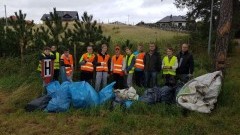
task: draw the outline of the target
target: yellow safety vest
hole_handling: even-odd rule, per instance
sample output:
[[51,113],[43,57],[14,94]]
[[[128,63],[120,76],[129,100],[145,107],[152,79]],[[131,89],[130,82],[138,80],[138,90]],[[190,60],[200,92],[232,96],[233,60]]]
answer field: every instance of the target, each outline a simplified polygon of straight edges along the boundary
[[[174,66],[177,61],[177,57],[176,56],[172,56],[171,60],[169,62],[169,60],[168,56],[165,56],[163,60],[164,64],[163,66],[172,66],[170,67]],[[176,69],[163,69],[163,74],[169,74],[175,76],[176,74]]]
[[[126,55],[126,60],[127,62],[127,58],[128,60],[127,67],[128,66],[130,66],[133,58],[134,56],[134,54],[131,54],[129,58],[130,59],[128,59],[128,55]],[[134,65],[131,70],[130,69],[129,73],[134,73]]]
[[[60,56],[60,55],[57,51],[56,53],[56,59],[54,61],[54,69],[60,69],[60,63],[59,65],[60,60],[59,62]],[[51,51],[50,55],[54,55]]]

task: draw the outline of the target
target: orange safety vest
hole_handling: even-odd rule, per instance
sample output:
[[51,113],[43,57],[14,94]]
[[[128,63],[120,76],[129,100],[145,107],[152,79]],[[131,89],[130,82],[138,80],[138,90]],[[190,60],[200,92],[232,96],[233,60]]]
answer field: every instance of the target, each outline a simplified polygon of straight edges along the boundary
[[67,77],[68,76],[70,76],[71,75],[73,71],[72,66],[73,68],[73,58],[71,54],[70,53],[68,57],[67,57],[63,54],[61,57],[62,60],[63,58],[64,64],[71,65],[71,67],[65,67]]
[[119,55],[117,60],[116,58],[116,55],[115,54],[112,58],[112,63],[113,61],[112,65],[113,63],[113,73],[123,75],[124,74],[122,70],[123,65],[123,61],[124,57],[123,55]]
[[143,61],[145,54],[145,53],[139,53],[136,59],[135,64],[135,68],[142,69],[143,71],[144,67],[144,63]]
[[108,61],[110,57],[107,53],[107,55],[105,55],[105,59],[103,59],[103,57],[101,55],[97,54],[97,62],[99,63],[104,62],[104,65],[98,66],[96,66],[96,71],[99,72],[107,72],[108,70]]
[[89,53],[84,53],[86,54],[82,54],[84,55],[82,56],[84,61],[86,61],[86,63],[85,64],[81,66],[81,70],[84,71],[88,71],[93,72],[94,69],[92,61],[93,63],[95,56],[93,53],[89,59],[88,54]]

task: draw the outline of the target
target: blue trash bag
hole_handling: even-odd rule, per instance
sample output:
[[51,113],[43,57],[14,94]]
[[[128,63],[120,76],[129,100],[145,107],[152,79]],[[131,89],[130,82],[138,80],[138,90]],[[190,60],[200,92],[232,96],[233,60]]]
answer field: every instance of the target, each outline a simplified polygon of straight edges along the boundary
[[60,91],[59,89],[56,93],[56,96],[53,97],[49,102],[49,103],[46,108],[46,111],[51,112],[64,112],[68,110],[70,106],[71,98],[70,100],[69,85],[72,83],[68,82],[65,82],[61,84]]
[[52,81],[54,82],[50,82],[47,86],[46,88],[47,90],[47,96],[48,94],[51,98],[56,97],[56,93],[59,89],[60,90],[61,87],[59,82],[57,81]]
[[72,101],[73,107],[78,108],[85,108],[91,106],[95,106],[99,104],[99,96],[97,92],[94,89],[88,82],[83,81],[81,82],[74,82],[70,85],[69,90],[70,88],[70,93]]
[[107,101],[108,100],[109,100],[115,97],[115,95],[113,91],[113,87],[116,82],[112,82],[112,83],[103,88],[99,93],[99,104],[101,104]]
[[126,100],[124,103],[124,104],[127,109],[130,108],[133,103],[134,102],[130,100]]

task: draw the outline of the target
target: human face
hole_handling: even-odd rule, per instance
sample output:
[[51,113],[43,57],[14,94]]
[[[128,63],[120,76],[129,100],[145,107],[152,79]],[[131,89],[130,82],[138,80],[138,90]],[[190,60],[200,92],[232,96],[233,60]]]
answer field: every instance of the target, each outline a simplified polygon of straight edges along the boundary
[[50,55],[50,50],[44,50],[44,54],[49,55]]
[[149,50],[151,51],[155,51],[156,47],[155,44],[149,44]]
[[172,56],[173,55],[173,51],[169,49],[166,50],[168,51],[166,51],[168,56]]
[[115,48],[115,54],[118,55],[120,54],[120,49],[119,48]]
[[107,47],[105,46],[103,47],[102,48],[102,53],[106,53],[107,51]]
[[131,54],[131,50],[129,49],[127,49],[125,50],[127,55],[130,55]]
[[143,48],[140,44],[137,49],[140,53],[143,49]]
[[91,54],[93,53],[93,48],[91,47],[87,47],[87,51],[90,55]]
[[181,48],[182,52],[184,52],[188,51],[189,48],[187,44],[183,44]]
[[51,46],[51,51],[56,51],[56,46]]
[[64,51],[64,55],[67,56],[69,55],[69,51]]

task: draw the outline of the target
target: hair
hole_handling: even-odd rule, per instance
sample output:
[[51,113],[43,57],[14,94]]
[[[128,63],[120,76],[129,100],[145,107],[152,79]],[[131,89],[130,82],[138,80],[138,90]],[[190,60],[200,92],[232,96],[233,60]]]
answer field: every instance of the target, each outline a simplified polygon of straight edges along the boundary
[[116,49],[117,48],[121,49],[120,45],[117,44],[117,46],[116,44],[114,48]]
[[107,44],[103,44],[102,43],[101,48],[106,47],[108,47]]
[[167,50],[169,50],[173,51],[175,50],[171,47],[168,47]]
[[51,50],[50,47],[46,46],[48,47],[44,47],[43,50]]
[[87,48],[91,47],[92,48],[94,47],[92,45],[88,45]]
[[189,44],[185,43],[184,42],[181,46],[182,48],[183,45],[187,45],[188,48],[189,46]]
[[131,48],[127,46],[126,45],[125,50],[127,49],[131,51]]

